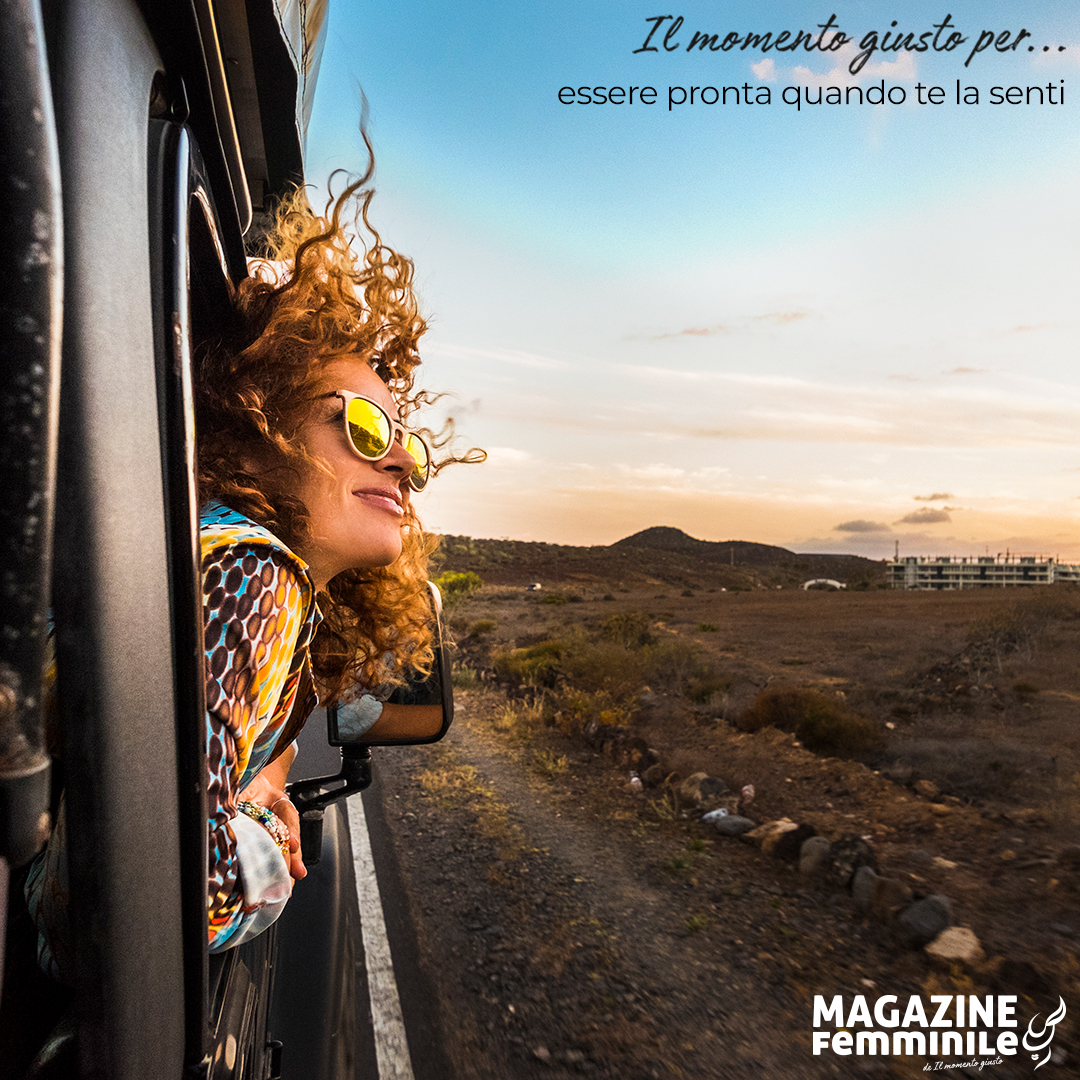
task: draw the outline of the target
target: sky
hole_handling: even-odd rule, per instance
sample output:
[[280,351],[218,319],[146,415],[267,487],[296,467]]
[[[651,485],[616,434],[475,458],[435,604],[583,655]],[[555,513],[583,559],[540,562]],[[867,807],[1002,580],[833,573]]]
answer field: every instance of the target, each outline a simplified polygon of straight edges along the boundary
[[[805,552],[849,552],[871,556],[1037,552],[1080,561],[1080,11],[1072,0],[689,3],[666,7],[630,0],[458,0],[334,0],[307,140],[309,180],[364,163],[358,123],[365,95],[378,170],[371,216],[387,243],[413,258],[426,317],[423,385],[444,392],[462,443],[489,451],[486,465],[448,467],[419,502],[422,519],[434,532],[603,545],[653,525],[672,525],[702,540],[746,539]],[[634,103],[581,103],[580,87],[637,87]],[[774,39],[787,32],[839,48],[777,52]],[[695,35],[739,35],[732,49],[688,48]],[[926,51],[889,50],[885,33],[925,37]],[[770,48],[740,47],[748,32],[771,33]],[[863,57],[872,31],[883,46]]]

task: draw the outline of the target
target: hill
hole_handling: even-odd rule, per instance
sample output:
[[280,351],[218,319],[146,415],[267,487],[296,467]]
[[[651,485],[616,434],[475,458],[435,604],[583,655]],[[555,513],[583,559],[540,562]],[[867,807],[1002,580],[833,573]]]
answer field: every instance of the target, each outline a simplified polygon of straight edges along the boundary
[[696,539],[673,527],[654,526],[606,546],[574,546],[522,541],[481,539],[450,535],[443,536],[436,558],[441,570],[475,571],[492,584],[523,585],[536,581],[549,586],[595,583],[615,586],[637,584],[664,584],[686,588],[717,588],[740,589],[798,585],[810,578],[832,578],[853,587],[871,587],[886,582],[883,563],[852,555],[798,554],[780,547],[745,541],[714,542]]

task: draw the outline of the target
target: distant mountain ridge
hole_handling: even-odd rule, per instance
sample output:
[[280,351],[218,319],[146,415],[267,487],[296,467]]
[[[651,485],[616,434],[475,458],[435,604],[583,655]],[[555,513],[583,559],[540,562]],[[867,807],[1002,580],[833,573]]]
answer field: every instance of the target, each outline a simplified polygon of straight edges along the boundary
[[672,526],[653,526],[606,546],[582,547],[523,541],[475,539],[461,536],[442,536],[438,557],[446,570],[474,570],[495,584],[522,583],[526,577],[541,581],[593,581],[661,583],[686,587],[740,588],[790,586],[815,577],[831,578],[847,583],[876,584],[885,580],[883,564],[857,555],[801,554],[776,546],[746,541],[701,541]]
[[653,526],[616,542],[611,547],[641,548],[691,554],[705,558],[730,560],[733,554],[736,561],[756,565],[770,565],[800,557],[789,550],[775,546],[746,541],[729,541],[715,542],[696,539],[677,528],[665,526]]

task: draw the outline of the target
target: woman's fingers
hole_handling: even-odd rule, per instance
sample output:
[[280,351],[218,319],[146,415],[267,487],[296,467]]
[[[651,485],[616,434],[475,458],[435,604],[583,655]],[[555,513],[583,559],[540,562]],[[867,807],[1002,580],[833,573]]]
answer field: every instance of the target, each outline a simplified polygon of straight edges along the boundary
[[307,872],[303,862],[300,840],[300,831],[299,816],[295,807],[286,796],[282,796],[269,808],[283,821],[290,833],[290,871],[294,879],[299,880],[306,876]]

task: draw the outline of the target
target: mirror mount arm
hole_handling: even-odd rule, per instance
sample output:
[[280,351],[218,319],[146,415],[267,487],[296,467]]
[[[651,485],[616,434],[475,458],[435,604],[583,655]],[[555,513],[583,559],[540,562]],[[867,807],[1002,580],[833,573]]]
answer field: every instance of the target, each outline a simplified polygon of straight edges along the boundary
[[[317,865],[321,853],[323,816],[326,808],[333,803],[366,789],[372,783],[372,763],[370,747],[362,745],[341,746],[342,765],[338,775],[306,779],[288,785],[287,794],[299,813],[301,830],[300,842],[306,866]],[[339,785],[330,790],[322,790],[332,785]]]

